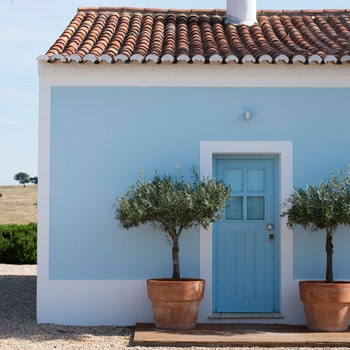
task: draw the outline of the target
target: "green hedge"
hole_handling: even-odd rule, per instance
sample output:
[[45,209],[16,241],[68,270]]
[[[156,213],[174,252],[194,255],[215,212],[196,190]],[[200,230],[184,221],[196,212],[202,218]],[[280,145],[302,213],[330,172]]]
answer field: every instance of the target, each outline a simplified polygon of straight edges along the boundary
[[30,223],[26,225],[9,224],[5,225],[0,225],[0,263],[11,264],[37,264],[37,223]]

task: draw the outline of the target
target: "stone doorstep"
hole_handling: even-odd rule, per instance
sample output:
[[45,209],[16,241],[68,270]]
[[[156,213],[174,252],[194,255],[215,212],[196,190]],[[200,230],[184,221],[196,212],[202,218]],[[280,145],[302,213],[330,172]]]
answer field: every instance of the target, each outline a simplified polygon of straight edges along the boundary
[[350,346],[350,331],[342,332],[311,332],[304,326],[272,324],[215,324],[211,323],[205,324],[198,324],[194,330],[156,330],[153,323],[137,323],[134,335],[134,344],[148,346],[154,345],[201,346],[269,346],[273,347],[278,346],[307,346],[311,347],[320,346],[334,347],[332,346],[346,347]]

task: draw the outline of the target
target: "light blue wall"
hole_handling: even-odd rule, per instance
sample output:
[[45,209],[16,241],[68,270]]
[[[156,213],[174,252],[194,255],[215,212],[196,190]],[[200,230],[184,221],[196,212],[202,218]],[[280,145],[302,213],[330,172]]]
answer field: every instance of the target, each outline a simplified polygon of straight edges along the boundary
[[[199,144],[201,140],[292,140],[294,149],[294,180],[296,187],[316,182],[337,168],[345,168],[350,162],[350,141],[349,137],[350,115],[347,107],[350,96],[350,89],[236,88],[184,88],[52,87],[50,222],[50,279],[142,279],[152,277],[167,277],[171,275],[170,247],[162,234],[148,227],[126,231],[120,229],[113,217],[113,203],[116,196],[123,194],[130,184],[136,181],[142,167],[150,178],[156,168],[158,172],[175,171],[177,163],[181,163],[184,169],[189,169],[192,163],[199,166]],[[323,278],[325,268],[324,233],[306,234],[297,229],[294,241],[294,277],[299,278]],[[183,277],[199,276],[199,230],[183,234],[181,241],[181,258]],[[350,246],[350,237],[343,229],[335,239],[335,266],[340,268],[335,277],[350,278],[350,255],[345,248]],[[248,107],[252,113],[252,119],[244,122],[243,113]]]

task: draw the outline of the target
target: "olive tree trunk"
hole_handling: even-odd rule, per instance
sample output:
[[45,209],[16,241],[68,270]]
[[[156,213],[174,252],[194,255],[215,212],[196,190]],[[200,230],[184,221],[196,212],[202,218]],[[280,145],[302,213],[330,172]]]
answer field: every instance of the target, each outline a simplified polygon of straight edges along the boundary
[[183,229],[181,225],[177,230],[174,228],[168,231],[168,233],[171,239],[172,243],[172,258],[173,268],[172,279],[175,280],[180,280],[180,269],[179,248],[179,239]]
[[172,238],[172,252],[173,270],[172,279],[175,280],[179,280],[180,278],[180,272],[179,253],[179,237],[177,236]]
[[333,283],[333,245],[332,241],[333,235],[333,231],[331,228],[327,228],[326,247],[326,254],[327,258],[326,267],[326,282],[329,283]]

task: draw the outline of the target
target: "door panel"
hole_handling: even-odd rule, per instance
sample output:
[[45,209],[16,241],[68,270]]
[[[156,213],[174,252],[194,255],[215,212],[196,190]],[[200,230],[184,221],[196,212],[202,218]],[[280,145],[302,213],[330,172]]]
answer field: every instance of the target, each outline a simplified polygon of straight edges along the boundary
[[[258,158],[251,158],[245,159],[215,159],[216,177],[223,180],[231,186],[231,197],[227,201],[223,219],[217,222],[214,227],[214,312],[276,312],[277,285],[276,266],[276,213],[278,181],[276,174],[277,159],[272,157]],[[272,229],[267,226],[272,223]]]

